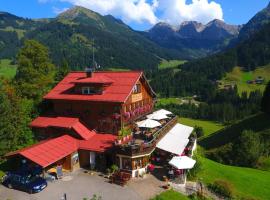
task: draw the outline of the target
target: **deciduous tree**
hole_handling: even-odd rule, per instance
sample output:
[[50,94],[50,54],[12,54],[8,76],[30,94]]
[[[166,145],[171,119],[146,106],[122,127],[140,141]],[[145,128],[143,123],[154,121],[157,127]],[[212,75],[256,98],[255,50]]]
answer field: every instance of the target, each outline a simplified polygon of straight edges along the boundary
[[18,66],[17,73],[15,77],[15,82],[16,88],[19,94],[23,97],[28,99],[32,99],[36,102],[40,102],[42,97],[50,88],[54,82],[55,71],[55,67],[52,63],[49,57],[49,53],[47,48],[38,42],[34,40],[27,40],[22,48],[19,52],[17,58],[18,62]]

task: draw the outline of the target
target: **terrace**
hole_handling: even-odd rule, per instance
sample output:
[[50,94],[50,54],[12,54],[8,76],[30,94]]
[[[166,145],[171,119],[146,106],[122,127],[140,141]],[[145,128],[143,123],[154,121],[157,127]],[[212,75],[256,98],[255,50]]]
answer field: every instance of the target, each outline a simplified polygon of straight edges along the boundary
[[158,142],[175,126],[177,122],[177,116],[171,115],[170,115],[165,119],[159,120],[160,126],[152,128],[139,128],[135,129],[132,133],[132,138],[128,141],[123,144],[116,145],[117,149],[117,153],[122,155],[131,156],[137,156],[151,154],[154,150]]

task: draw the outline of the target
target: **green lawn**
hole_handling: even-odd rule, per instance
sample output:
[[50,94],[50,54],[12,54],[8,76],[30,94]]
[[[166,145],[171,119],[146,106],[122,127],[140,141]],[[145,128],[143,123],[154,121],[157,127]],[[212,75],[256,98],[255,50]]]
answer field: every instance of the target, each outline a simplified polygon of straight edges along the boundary
[[203,182],[208,183],[212,183],[216,180],[225,180],[231,183],[233,186],[235,194],[239,197],[252,197],[256,199],[267,200],[270,196],[270,172],[247,168],[238,167],[223,165],[205,158],[200,158],[202,163],[202,169],[197,178],[201,178]]
[[181,60],[172,60],[166,61],[168,60],[161,60],[163,61],[159,64],[158,68],[160,69],[175,68],[180,65],[185,63],[187,61]]
[[204,131],[204,137],[201,138],[203,138],[208,136],[224,128],[225,126],[219,123],[210,121],[202,120],[193,119],[180,117],[179,120],[180,123],[185,125],[194,127],[197,126],[202,127]]
[[[235,67],[232,72],[226,74],[226,75],[221,81],[222,85],[221,83],[220,88],[223,88],[225,84],[235,84],[237,85],[239,94],[240,94],[244,91],[250,93],[251,91],[258,90],[264,91],[265,85],[270,79],[270,65],[265,65],[267,66],[260,67],[253,71],[248,72],[244,72],[240,67]],[[265,84],[261,85],[253,84],[247,84],[246,82],[249,80],[254,80],[259,76],[261,76],[266,79]]]
[[16,67],[17,67],[16,65],[12,65],[10,62],[12,61],[8,59],[3,59],[1,60],[0,61],[0,76],[2,76],[6,78],[10,79],[14,77],[16,73]]
[[168,190],[164,192],[159,195],[158,195],[154,198],[151,200],[189,200],[189,198],[188,197],[181,194],[175,191],[171,190]]
[[171,97],[173,98],[158,98],[157,105],[158,106],[165,106],[171,104],[179,104],[181,103],[181,99],[179,98],[175,98]]

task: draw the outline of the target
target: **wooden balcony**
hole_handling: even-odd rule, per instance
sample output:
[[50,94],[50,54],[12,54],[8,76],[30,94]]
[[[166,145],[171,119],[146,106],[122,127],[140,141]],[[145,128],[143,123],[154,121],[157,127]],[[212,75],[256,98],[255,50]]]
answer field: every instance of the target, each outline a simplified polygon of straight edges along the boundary
[[176,125],[177,121],[177,116],[174,116],[165,124],[159,129],[155,132],[153,134],[153,138],[151,141],[145,142],[142,144],[126,144],[117,146],[117,154],[129,156],[131,157],[136,156],[145,155],[149,154],[153,152],[155,148],[157,143]]

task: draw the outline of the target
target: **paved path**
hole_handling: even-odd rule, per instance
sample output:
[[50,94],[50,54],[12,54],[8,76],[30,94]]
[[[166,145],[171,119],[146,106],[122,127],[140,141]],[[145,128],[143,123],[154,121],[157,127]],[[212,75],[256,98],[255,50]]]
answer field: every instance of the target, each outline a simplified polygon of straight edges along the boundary
[[47,188],[41,192],[36,194],[31,195],[26,193],[15,190],[9,189],[0,185],[0,200],[60,200],[66,192],[68,200],[83,200],[83,198],[91,198],[94,194],[102,196],[102,200],[147,200],[154,196],[162,191],[161,187],[161,182],[156,179],[150,175],[143,179],[132,180],[127,186],[123,187],[113,184],[108,183],[106,179],[97,175],[92,175],[84,173],[80,170],[60,180],[51,183],[49,182]]
[[140,195],[141,199],[144,200],[148,200],[154,197],[158,194],[165,190],[162,187],[163,184],[164,186],[164,182],[162,182],[155,178],[154,176],[150,175],[145,175],[145,178],[134,179],[129,182],[127,187],[128,187],[133,190]]

